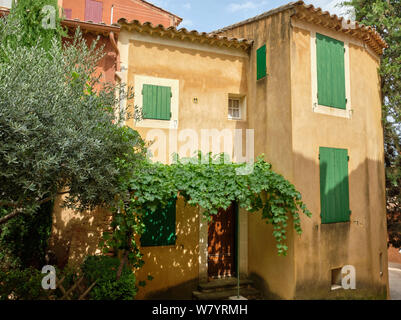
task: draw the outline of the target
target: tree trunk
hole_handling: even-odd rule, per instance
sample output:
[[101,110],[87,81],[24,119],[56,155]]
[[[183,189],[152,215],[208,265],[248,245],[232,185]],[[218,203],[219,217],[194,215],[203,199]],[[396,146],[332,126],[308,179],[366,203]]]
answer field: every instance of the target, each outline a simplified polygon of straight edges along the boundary
[[120,279],[123,269],[124,266],[127,261],[128,257],[128,253],[130,252],[126,251],[125,251],[122,258],[117,272],[116,281],[118,281]]

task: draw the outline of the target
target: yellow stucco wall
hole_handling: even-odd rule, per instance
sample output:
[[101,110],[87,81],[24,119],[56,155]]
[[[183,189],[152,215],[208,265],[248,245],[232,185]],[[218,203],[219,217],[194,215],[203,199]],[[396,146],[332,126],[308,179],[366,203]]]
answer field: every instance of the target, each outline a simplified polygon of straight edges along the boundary
[[[325,34],[341,40],[349,40],[349,78],[352,119],[312,112],[312,76],[310,31],[295,27],[297,21],[290,17],[291,12],[283,12],[266,18],[246,24],[224,32],[226,36],[243,37],[256,40],[251,53],[249,83],[250,103],[249,128],[255,128],[255,136],[264,138],[255,140],[256,153],[265,153],[267,160],[273,164],[273,169],[286,177],[300,190],[307,205],[313,214],[312,220],[302,215],[303,235],[299,236],[290,231],[288,242],[290,248],[288,257],[277,257],[274,245],[274,240],[270,238],[271,228],[262,224],[258,216],[250,216],[249,224],[249,272],[261,285],[266,297],[290,299],[295,298],[336,298],[348,296],[366,298],[384,298],[388,292],[383,145],[381,118],[380,84],[377,71],[379,58],[358,39],[347,37],[341,33],[310,25],[311,30]],[[349,152],[351,223],[322,225],[320,218],[319,146],[347,148]],[[348,264],[355,265],[357,276],[357,292],[331,291],[331,270]],[[255,50],[267,43],[267,79],[255,82]]]
[[[301,192],[308,207],[313,214],[312,219],[302,217],[303,234],[295,240],[295,252],[297,288],[295,294],[295,298],[306,298],[333,297],[346,295],[345,291],[331,292],[331,270],[346,265],[352,265],[356,268],[357,292],[347,293],[362,297],[385,297],[387,290],[387,264],[383,143],[381,120],[380,80],[377,71],[380,60],[360,45],[356,45],[358,41],[338,32],[334,32],[312,25],[293,28],[291,46],[292,109],[294,178],[293,182]],[[349,66],[351,110],[353,110],[351,119],[317,113],[312,111],[311,62],[311,30],[330,36],[345,42],[349,41]],[[320,211],[319,146],[349,149],[349,182],[351,218],[351,223],[321,224]],[[380,252],[382,256],[382,267],[380,267]]]
[[[142,37],[138,41],[137,34],[123,29],[120,34],[120,44],[121,60],[128,68],[125,78],[129,86],[135,86],[135,76],[140,76],[178,80],[179,84],[178,123],[176,142],[177,146],[175,150],[170,145],[170,139],[171,133],[169,129],[155,127],[147,128],[137,126],[133,119],[128,120],[126,124],[139,132],[143,138],[149,137],[148,133],[155,129],[161,130],[167,136],[165,141],[159,139],[151,148],[154,161],[168,162],[172,151],[176,151],[182,156],[190,156],[190,152],[184,153],[180,152],[188,140],[178,141],[178,135],[185,129],[195,130],[199,139],[197,148],[205,152],[213,150],[201,148],[201,130],[208,129],[216,129],[220,131],[224,129],[244,129],[248,127],[247,121],[238,121],[228,120],[228,94],[247,95],[247,80],[248,58],[245,52],[237,50],[222,50],[214,46],[204,45],[200,48],[192,48],[192,43],[183,41],[185,45],[181,46],[175,42],[163,41],[155,37],[151,39]],[[190,299],[199,282],[199,211],[180,202],[177,208],[177,240],[175,246],[141,248],[145,258],[145,265],[137,273],[138,280],[146,280],[148,273],[154,277],[144,288],[140,288],[137,299],[174,298]],[[223,152],[223,138],[219,144]],[[198,99],[197,103],[193,102],[194,97]]]
[[62,208],[62,201],[65,195],[57,198],[54,205],[53,215],[52,232],[49,244],[49,249],[55,253],[57,259],[57,263],[61,268],[67,264],[71,266],[79,266],[87,255],[99,254],[101,252],[98,246],[100,240],[103,232],[108,230],[111,222],[111,215],[110,211],[100,208],[93,211],[87,211],[82,213],[66,208]]
[[[139,289],[136,299],[187,299],[191,297],[192,292],[198,283],[199,234],[199,210],[188,205],[185,205],[184,199],[178,198],[176,210],[176,244],[171,246],[143,247],[141,249],[145,263],[143,267],[136,272],[137,282],[142,281],[146,281],[146,286]],[[148,274],[153,277],[153,281],[147,281]],[[140,243],[139,238],[136,243]]]
[[[290,16],[288,11],[229,30],[224,35],[255,40],[251,53],[250,70],[248,81],[250,109],[249,116],[249,128],[255,129],[255,155],[265,153],[265,160],[271,163],[273,170],[284,175],[285,179],[293,180],[291,110],[290,55]],[[248,261],[249,275],[255,282],[255,286],[262,291],[266,298],[279,299],[289,299],[293,297],[295,288],[294,246],[293,245],[294,238],[291,220],[289,223],[287,243],[289,247],[288,255],[280,258],[277,254],[276,242],[272,235],[272,227],[264,222],[259,214],[251,214],[249,218],[248,235],[248,248],[249,252]],[[256,82],[256,50],[265,44],[267,48],[267,77]]]
[[[152,43],[141,41],[129,40],[128,71],[127,81],[128,85],[135,86],[134,79],[136,75],[179,80],[179,113],[178,134],[186,129],[194,129],[199,137],[198,145],[201,150],[201,129],[215,129],[219,130],[228,129],[245,129],[247,125],[246,121],[236,121],[228,120],[228,94],[247,94],[247,58],[226,55],[215,52],[202,52],[192,49],[175,47],[164,44]],[[151,147],[155,161],[163,161],[171,156],[171,151],[179,151],[188,141],[184,139],[177,142],[177,149],[171,147],[167,137],[164,150]],[[126,123],[139,132],[145,139],[150,131],[159,128],[146,128],[135,126],[133,118]],[[160,128],[168,138],[169,136],[169,129]],[[129,36],[123,30],[120,37]],[[180,156],[191,156],[189,152]],[[198,103],[193,102],[194,97],[198,99]],[[160,150],[165,151],[163,155],[159,154]]]

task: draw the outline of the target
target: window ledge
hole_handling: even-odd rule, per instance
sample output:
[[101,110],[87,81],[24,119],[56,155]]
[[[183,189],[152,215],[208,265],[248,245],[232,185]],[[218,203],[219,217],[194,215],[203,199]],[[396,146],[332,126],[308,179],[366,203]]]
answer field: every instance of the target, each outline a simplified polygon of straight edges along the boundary
[[331,285],[331,289],[332,291],[342,289],[342,286],[338,285]]
[[139,121],[135,121],[135,126],[138,127],[152,128],[171,129],[177,129],[178,127],[178,121],[176,120],[166,120],[148,119],[143,119]]
[[327,115],[345,118],[350,119],[352,119],[353,110],[351,109],[342,109],[331,107],[319,105],[315,103],[312,108],[313,112]]

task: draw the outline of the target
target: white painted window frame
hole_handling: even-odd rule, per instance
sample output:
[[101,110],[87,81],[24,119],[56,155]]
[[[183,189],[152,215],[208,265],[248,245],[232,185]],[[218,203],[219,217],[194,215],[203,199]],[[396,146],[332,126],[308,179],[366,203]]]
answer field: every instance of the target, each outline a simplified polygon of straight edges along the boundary
[[179,80],[174,79],[160,78],[141,75],[134,75],[134,89],[135,93],[134,98],[134,103],[140,111],[142,111],[143,105],[143,99],[142,90],[144,84],[171,87],[172,96],[171,101],[171,119],[169,120],[143,119],[139,121],[134,121],[134,126],[139,127],[169,129],[178,129],[179,98]]
[[[350,69],[349,44],[349,40],[339,40],[344,42],[345,54],[344,52],[345,83],[345,87],[346,97],[347,101],[345,110],[337,108],[320,105],[318,104],[317,63],[316,38],[316,31],[311,29],[310,33],[311,45],[311,73],[312,95],[312,108],[313,112],[339,117],[350,119],[352,118],[352,104],[351,100]],[[334,36],[320,32],[319,33],[332,38]]]
[[0,0],[0,7],[6,8],[10,9],[12,5],[12,0]]
[[[246,97],[245,95],[237,94],[228,94],[227,105],[227,115],[228,120],[237,121],[245,121],[246,119],[247,110],[246,109],[247,106],[245,105],[247,104]],[[239,116],[238,118],[232,117],[230,116],[229,111],[229,101],[230,99],[234,99],[239,100]]]

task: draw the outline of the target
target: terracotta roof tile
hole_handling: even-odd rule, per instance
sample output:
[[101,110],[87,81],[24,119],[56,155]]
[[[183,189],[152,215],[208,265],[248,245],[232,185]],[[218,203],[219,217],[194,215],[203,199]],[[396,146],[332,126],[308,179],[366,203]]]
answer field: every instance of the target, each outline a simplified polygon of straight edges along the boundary
[[130,22],[123,18],[118,21],[119,26],[120,24],[122,28],[127,28],[130,30],[135,30],[140,32],[144,32],[152,35],[157,34],[160,36],[167,36],[167,35],[171,38],[178,38],[182,40],[187,38],[193,41],[197,41],[203,43],[207,43],[213,45],[240,48],[246,50],[253,45],[253,40],[244,39],[232,37],[223,36],[204,32],[199,32],[195,30],[187,30],[186,28],[182,28],[178,29],[171,26],[167,28],[160,24],[156,26],[149,22],[142,23],[137,20],[133,20]]
[[320,7],[316,8],[312,5],[308,5],[301,1],[295,1],[297,2],[292,2],[254,17],[234,24],[212,32],[214,34],[219,34],[224,32],[265,18],[287,10],[294,9],[292,16],[301,19],[306,20],[311,23],[323,25],[325,27],[331,28],[361,39],[374,49],[376,53],[380,55],[383,53],[383,49],[388,47],[388,45],[380,35],[373,27],[358,23],[350,20],[346,20],[342,17],[338,17],[336,14],[332,15],[327,11],[323,11]]

